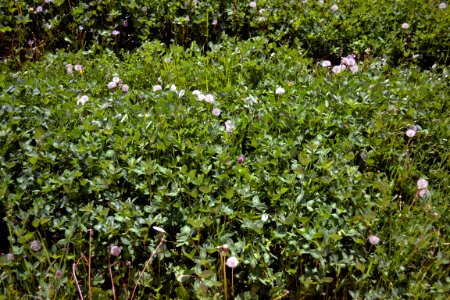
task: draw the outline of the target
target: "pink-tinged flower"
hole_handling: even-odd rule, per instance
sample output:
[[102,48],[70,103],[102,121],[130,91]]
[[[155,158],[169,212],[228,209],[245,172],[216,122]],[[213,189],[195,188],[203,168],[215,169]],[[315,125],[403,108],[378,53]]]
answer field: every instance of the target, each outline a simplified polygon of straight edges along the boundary
[[122,81],[121,80],[118,76],[114,76],[112,80],[114,83],[118,84]]
[[214,96],[212,94],[209,94],[205,95],[205,101],[209,103],[215,102],[214,101]]
[[439,4],[439,8],[442,10],[447,8],[447,4],[443,2]]
[[35,252],[40,251],[42,249],[42,245],[41,244],[38,240],[35,240],[30,243],[30,248]]
[[354,73],[358,72],[359,68],[358,69],[358,65],[355,64],[355,65],[350,66],[350,70],[353,74]]
[[55,276],[58,280],[59,279],[61,278],[63,274],[62,270],[57,270],[55,274]]
[[188,22],[190,21],[190,18],[187,14],[185,17],[185,21]]
[[218,21],[215,19],[213,19],[211,23],[214,27],[215,26],[218,24]]
[[115,245],[112,245],[110,248],[110,253],[112,256],[116,256],[116,257],[120,255],[121,251],[121,248]]
[[411,138],[415,136],[416,132],[415,130],[409,129],[408,129],[405,134],[406,134],[407,137]]
[[425,189],[418,190],[420,191],[418,193],[420,198],[424,198],[430,196],[431,194],[429,190],[425,188]]
[[115,88],[116,88],[117,84],[116,83],[112,81],[113,82],[109,82],[108,84],[108,88],[111,90]]
[[338,10],[338,7],[335,3],[331,8],[332,11],[335,12]]
[[407,30],[409,28],[409,24],[408,23],[404,23],[401,25],[402,29]]
[[237,162],[240,164],[244,162],[245,158],[243,155],[241,155],[237,158]]
[[285,93],[285,89],[281,87],[277,87],[276,91],[275,89],[275,94],[280,95]]
[[120,34],[120,31],[116,30],[113,30],[112,33],[112,35],[116,36]]
[[14,260],[14,255],[12,253],[8,253],[6,254],[6,258],[9,262],[10,261]]
[[129,89],[129,86],[127,84],[123,84],[121,87],[123,92],[128,93]]
[[332,71],[333,73],[337,74],[344,70],[343,66],[345,65],[335,65],[337,66],[333,66]]
[[370,235],[369,235],[368,239],[370,244],[375,245],[379,243],[380,242],[380,238],[377,236],[372,234]]
[[147,8],[148,7],[145,6],[141,7],[141,11],[142,13],[146,13],[147,12]]
[[199,94],[203,94],[198,90],[194,90],[193,92],[192,90],[192,94],[198,96]]
[[201,93],[197,95],[198,100],[201,101],[205,100],[206,97],[205,96],[203,93]]
[[84,68],[83,67],[83,66],[78,64],[74,66],[75,71],[82,72]]
[[226,132],[231,133],[233,132],[235,127],[233,122],[231,120],[227,120],[226,122],[225,120],[225,128]]
[[68,74],[72,74],[73,70],[72,68],[73,68],[72,64],[66,64],[66,71]]
[[160,85],[155,85],[154,84],[153,89],[154,92],[162,90],[162,86]]
[[45,3],[49,4],[50,3],[54,1],[52,0],[45,0]]
[[356,62],[353,55],[349,55],[346,57],[342,58],[342,63],[348,66],[351,66],[356,65]]
[[226,264],[228,267],[233,268],[237,267],[238,263],[238,259],[235,257],[229,257],[226,262]]
[[251,1],[249,4],[250,7],[252,8],[256,8],[256,4],[257,5],[255,1]]
[[331,62],[328,60],[324,60],[324,62],[323,60],[321,64],[322,66],[323,67],[330,67],[331,66]]
[[420,189],[426,189],[428,186],[428,181],[425,179],[419,179],[417,182],[417,188]]
[[43,9],[42,6],[38,6],[37,8],[36,6],[36,13],[42,13]]
[[215,116],[219,116],[221,114],[221,110],[219,108],[215,108],[212,110],[212,114]]
[[89,101],[89,97],[85,95],[84,95],[80,97],[77,102],[77,105],[81,105],[80,104],[83,106]]

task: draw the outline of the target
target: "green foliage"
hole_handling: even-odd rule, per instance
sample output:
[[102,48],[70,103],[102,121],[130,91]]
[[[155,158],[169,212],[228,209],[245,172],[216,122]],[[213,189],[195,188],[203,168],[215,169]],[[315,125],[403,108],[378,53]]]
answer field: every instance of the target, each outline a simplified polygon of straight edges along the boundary
[[[321,3],[317,1],[257,1],[255,8],[250,7],[249,2],[216,0],[208,1],[135,0],[131,1],[104,0],[92,1],[55,0],[48,3],[21,1],[1,1],[0,6],[0,41],[1,57],[14,57],[18,64],[29,59],[38,60],[47,49],[63,49],[71,51],[113,49],[119,56],[124,51],[135,49],[147,41],[156,39],[168,44],[178,44],[186,47],[195,42],[206,50],[208,43],[220,41],[223,33],[244,40],[258,36],[264,36],[270,44],[299,46],[314,60],[327,59],[338,63],[343,53],[353,53],[360,56],[377,57],[383,54],[388,55],[388,62],[395,66],[414,61],[426,69],[437,63],[447,65],[449,56],[449,8],[441,9],[436,1],[409,0],[395,1],[365,1],[343,0]],[[402,23],[408,23],[409,29],[402,29]],[[331,8],[337,4],[337,11]]]
[[[143,274],[137,295],[144,298],[221,298],[223,294],[220,255],[215,247],[229,244],[228,256],[238,257],[239,265],[233,270],[236,299],[278,298],[288,290],[292,299],[315,297],[394,298],[412,297],[442,299],[450,292],[448,214],[449,176],[449,108],[448,67],[422,72],[418,67],[388,68],[383,58],[359,57],[360,72],[353,74],[347,70],[336,75],[306,56],[303,47],[275,46],[268,37],[257,37],[242,41],[223,36],[220,44],[212,44],[206,54],[195,42],[185,49],[180,46],[167,47],[158,41],[145,43],[134,53],[123,53],[120,61],[112,51],[46,54],[38,63],[26,63],[20,72],[1,72],[0,79],[0,179],[0,196],[4,211],[3,222],[7,229],[9,256],[1,256],[0,287],[10,299],[27,295],[55,299],[72,298],[78,291],[71,272],[74,264],[82,293],[86,296],[90,280],[94,297],[107,299],[113,295],[108,267],[112,266],[113,280],[119,299],[128,299],[147,258],[154,252],[156,259]],[[115,75],[131,88],[128,93],[107,87]],[[416,183],[419,178],[428,179],[430,195],[420,198]],[[199,101],[193,90],[213,94],[214,102]],[[166,242],[158,249],[161,234],[154,226],[167,230]],[[110,256],[110,245],[118,245],[122,250],[119,257]],[[415,123],[416,135],[409,139],[404,132]],[[68,74],[65,66],[69,63],[83,67]],[[367,239],[372,233],[382,241],[372,246]],[[92,255],[92,275],[88,278],[88,253]],[[30,245],[37,240],[43,247],[35,252]],[[85,105],[77,104],[84,94],[90,98]],[[227,132],[225,122],[232,120],[233,132]],[[285,93],[275,94],[276,87],[284,87]],[[213,107],[222,111],[218,117],[212,114]],[[89,229],[94,233],[89,247]],[[163,90],[152,90],[159,83]],[[236,161],[241,154],[244,162]]]

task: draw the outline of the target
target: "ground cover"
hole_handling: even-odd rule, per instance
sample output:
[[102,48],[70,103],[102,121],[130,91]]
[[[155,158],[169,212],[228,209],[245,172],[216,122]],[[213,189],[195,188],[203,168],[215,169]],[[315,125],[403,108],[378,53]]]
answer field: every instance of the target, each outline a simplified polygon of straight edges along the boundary
[[[449,258],[449,138],[450,134],[449,85],[445,37],[437,43],[432,53],[418,52],[372,52],[350,47],[316,48],[330,55],[315,55],[301,42],[274,41],[274,36],[262,30],[252,37],[218,35],[208,43],[170,44],[156,40],[144,42],[131,52],[98,43],[84,49],[44,51],[38,60],[20,61],[20,55],[3,60],[0,70],[0,184],[1,214],[0,299],[150,299],[310,299],[314,298],[395,299],[411,298],[445,299],[450,292]],[[311,15],[332,17],[350,2],[307,4]],[[431,1],[419,9],[447,18],[447,8]],[[413,22],[398,18],[399,31],[390,37],[400,43]],[[389,8],[390,12],[404,12],[399,7]],[[413,24],[433,21],[423,17]],[[449,26],[441,23],[427,29]]]

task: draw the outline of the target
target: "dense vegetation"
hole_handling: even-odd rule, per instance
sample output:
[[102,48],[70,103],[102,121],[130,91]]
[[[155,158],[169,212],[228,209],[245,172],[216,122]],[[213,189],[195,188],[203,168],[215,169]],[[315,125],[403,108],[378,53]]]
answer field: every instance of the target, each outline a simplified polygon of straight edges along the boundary
[[235,1],[45,1],[0,1],[0,48],[4,57],[0,69],[0,253],[0,299],[307,299],[311,298],[398,299],[446,299],[450,291],[449,178],[450,98],[448,58],[449,53],[450,7],[435,1]]

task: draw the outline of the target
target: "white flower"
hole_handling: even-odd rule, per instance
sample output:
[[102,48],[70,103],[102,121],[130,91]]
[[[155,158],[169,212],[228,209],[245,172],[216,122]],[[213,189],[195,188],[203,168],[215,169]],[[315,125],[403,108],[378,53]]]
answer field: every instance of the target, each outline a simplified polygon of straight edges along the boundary
[[235,127],[233,122],[231,120],[227,120],[225,123],[225,128],[226,132],[231,133],[233,132]]
[[409,28],[409,24],[408,23],[404,23],[400,26],[405,30]]
[[113,82],[109,82],[108,84],[108,88],[112,90],[113,89],[117,87],[115,86],[117,86],[115,82],[111,81]]
[[112,256],[116,256],[116,257],[120,255],[121,251],[121,248],[115,245],[114,245],[110,247],[110,253]]
[[185,17],[185,21],[188,22],[190,21],[190,18],[187,14]]
[[209,94],[205,95],[205,101],[209,103],[215,102],[214,101],[214,96],[212,94]]
[[217,25],[218,23],[219,22],[215,19],[213,19],[211,23],[213,26]]
[[226,262],[226,264],[228,267],[233,268],[237,267],[238,263],[238,259],[235,257],[229,257]]
[[129,89],[129,86],[127,84],[123,84],[121,87],[123,92],[128,93]]
[[322,0],[318,0],[318,4],[320,5],[323,5],[324,3],[324,1]]
[[420,189],[426,189],[428,186],[428,181],[425,179],[419,179],[417,182],[417,188]]
[[166,233],[166,231],[162,228],[157,226],[153,226],[153,229],[159,232]]
[[446,8],[447,8],[447,4],[443,2],[439,4],[439,8],[442,10]]
[[331,66],[331,62],[328,60],[324,60],[324,62],[323,60],[321,64],[322,66],[323,67],[330,67]]
[[332,71],[333,73],[337,74],[344,70],[345,69],[342,67],[346,65],[335,65],[337,66],[333,66]]
[[52,2],[54,0],[45,0],[45,4],[46,2],[47,4]]
[[142,13],[146,13],[147,12],[147,8],[148,7],[145,6],[141,7],[141,11]]
[[112,33],[112,35],[116,36],[120,34],[120,31],[116,30],[113,30]]
[[251,1],[249,4],[250,7],[252,8],[256,8],[256,2],[255,1]]
[[66,71],[68,74],[72,74],[73,70],[72,68],[73,68],[72,64],[67,64],[66,67]]
[[418,192],[420,198],[424,198],[430,196],[431,193],[430,192],[428,189],[423,189],[419,190],[419,194]]
[[342,63],[348,66],[351,66],[356,65],[356,62],[353,56],[354,55],[348,55],[348,56],[343,58],[342,61]]
[[115,76],[114,76],[112,80],[113,82],[117,84],[121,82],[121,79],[119,77]]
[[163,60],[163,62],[167,64],[171,62],[171,59],[169,57],[165,57]]
[[334,12],[338,10],[338,7],[335,3],[331,8],[332,11]]
[[355,65],[350,66],[350,70],[353,74],[354,73],[358,72],[359,68],[358,69],[358,65],[355,64]]
[[212,114],[215,116],[219,116],[221,114],[221,110],[219,108],[215,108],[212,110]]
[[196,90],[192,91],[193,96],[194,95],[198,95],[197,96],[202,93],[198,90]]
[[153,88],[154,93],[155,91],[159,91],[162,90],[162,86],[160,85],[154,85]]
[[276,91],[275,89],[275,94],[280,95],[285,93],[285,89],[281,87],[277,87]]
[[171,91],[177,93],[177,89],[175,85],[173,83],[170,88]]
[[269,216],[268,214],[262,214],[261,216],[261,220],[264,222],[266,222],[268,220]]
[[89,101],[89,97],[85,95],[84,95],[80,97],[77,102],[77,105],[84,105]]
[[75,71],[78,71],[79,72],[83,70],[83,66],[78,64],[74,66]]
[[370,244],[375,245],[379,243],[380,242],[380,238],[378,236],[374,235],[370,234],[372,235],[369,235],[368,239],[370,243]]
[[185,90],[184,89],[180,90],[180,91],[178,95],[180,98],[185,94]]
[[405,134],[410,138],[414,137],[416,133],[416,131],[411,129],[408,129]]
[[43,10],[42,6],[38,6],[37,8],[36,6],[36,13],[41,13]]
[[201,101],[205,100],[205,95],[201,93],[197,95],[199,101]]

